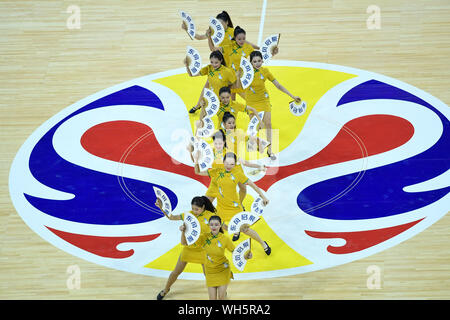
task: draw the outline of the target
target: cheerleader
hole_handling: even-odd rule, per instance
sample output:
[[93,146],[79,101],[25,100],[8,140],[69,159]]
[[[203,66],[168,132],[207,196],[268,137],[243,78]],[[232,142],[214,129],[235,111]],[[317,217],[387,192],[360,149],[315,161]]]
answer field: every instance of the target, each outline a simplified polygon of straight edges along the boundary
[[[205,272],[206,284],[208,289],[209,300],[224,300],[227,296],[227,288],[233,276],[229,262],[225,255],[225,249],[232,253],[235,247],[230,239],[223,233],[221,217],[214,215],[209,218],[209,223],[210,233],[203,233],[199,238],[196,243],[203,248],[206,256],[205,263]],[[182,231],[181,240],[182,245],[187,245],[185,234],[185,226],[184,224],[179,228]],[[249,259],[253,258],[251,252],[248,252],[245,258]]]
[[[203,272],[205,273],[204,262],[205,264],[205,253],[203,248],[195,243],[188,246],[184,245],[176,265],[174,269],[169,276],[164,289],[159,292],[157,296],[157,300],[162,300],[170,290],[171,287],[178,277],[184,270],[188,263],[197,263],[202,265]],[[197,217],[201,227],[201,233],[209,233],[208,222],[210,217],[216,215],[216,210],[208,198],[204,196],[194,197],[191,202],[191,209],[190,213]],[[170,220],[184,220],[184,213],[180,215],[164,215]],[[162,209],[162,202],[158,199],[155,204],[158,207],[164,212]]]
[[[217,185],[219,195],[217,197],[217,211],[223,219],[226,224],[235,214],[245,211],[242,205],[242,200],[238,194],[236,188],[237,184],[250,185],[263,200],[263,205],[266,206],[269,202],[261,190],[249,179],[245,175],[241,166],[237,165],[237,159],[236,154],[229,152],[224,156],[223,163],[223,167],[211,168],[206,171],[200,171],[198,161],[198,153],[194,157],[195,173],[204,176],[209,176],[212,182]],[[266,241],[263,241],[257,232],[247,227],[240,231],[242,231],[247,235],[259,243],[260,243],[266,254],[270,256],[271,250]],[[233,237],[233,241],[239,240],[239,233],[236,233]]]
[[[229,15],[226,11],[223,11],[217,15],[216,18],[222,25],[225,31],[224,39],[220,45],[223,46],[229,46],[234,38],[234,30],[233,24]],[[198,40],[208,39],[208,35],[212,31],[208,28],[204,35],[196,34],[195,37]],[[189,110],[189,113],[195,113],[200,107],[200,101],[202,101],[202,95],[199,100],[195,106]],[[259,46],[253,44],[247,41],[244,42],[248,43],[255,50],[260,50]],[[211,51],[215,51],[216,50],[212,42],[208,41],[209,46]],[[187,27],[183,22],[182,27],[183,30],[187,30]],[[204,88],[208,87],[206,82]]]
[[[233,37],[234,27],[233,29],[233,24],[229,15],[226,11],[223,11],[217,15],[216,18],[222,25],[225,31],[225,36],[223,42],[230,41]],[[205,34],[200,34],[196,33],[194,37],[197,40],[203,40],[208,39],[206,31]],[[183,30],[187,31],[187,26],[184,21],[181,26]],[[256,48],[254,49],[258,49],[260,48]],[[213,51],[215,50],[210,50]]]
[[[225,86],[236,85],[236,75],[234,71],[227,67],[222,53],[219,51],[213,51],[210,55],[210,64],[202,68],[197,76],[207,76],[207,82],[205,87],[210,88],[218,97],[220,88]],[[184,63],[186,67],[187,72],[191,77],[195,76],[190,72],[187,59],[184,59]],[[199,102],[203,99],[203,88],[201,94]]]
[[[220,88],[219,93],[219,97],[220,103],[219,110],[216,114],[218,118],[218,123],[220,126],[223,122],[224,113],[228,112],[236,118],[239,112],[245,113],[248,115],[256,115],[261,124],[263,122],[254,108],[232,100],[231,97],[231,88],[227,86]],[[200,115],[200,121],[206,116],[206,112],[205,107],[203,100],[200,103],[201,107],[202,107]]]
[[[264,149],[268,148],[269,144],[263,147],[262,143],[262,139],[253,136],[249,136],[242,130],[236,128],[236,120],[233,114],[226,112],[224,113],[222,125],[225,129],[226,140],[230,150],[232,150],[241,160],[246,151],[251,151],[258,150],[261,154],[264,153]],[[262,122],[257,112],[256,114],[256,115],[259,120],[261,124]],[[256,148],[252,147],[256,145]]]
[[[214,168],[223,167],[223,159],[227,151],[226,136],[223,130],[221,129],[216,132],[212,135],[213,142],[212,151],[213,149],[214,160],[212,166]],[[209,186],[205,195],[206,195],[212,204],[219,194],[217,184],[211,181]],[[249,167],[256,168],[262,171],[267,168],[263,165],[254,164],[244,160],[239,159],[241,164]],[[239,197],[241,205],[247,193],[246,189],[246,185],[239,183]],[[195,162],[192,153],[194,149],[192,144],[189,144],[187,148],[191,157],[192,161]]]
[[217,50],[223,53],[226,64],[236,72],[239,70],[241,58],[242,56],[247,57],[255,50],[253,46],[246,41],[246,31],[237,25],[233,33],[233,37],[231,41],[227,43],[222,44],[218,47],[215,47],[212,41],[211,34],[210,30],[206,32],[208,38],[208,42],[212,51],[216,51]]
[[[246,41],[246,33],[244,29],[238,26],[234,30],[234,36],[231,42],[223,45],[219,47],[214,47],[211,37],[211,33],[207,31],[208,41],[211,49],[218,50],[222,52],[224,56],[225,61],[229,67],[233,69],[237,75],[240,68],[241,57],[245,57],[248,58],[251,53],[255,50],[254,46]],[[244,92],[242,88],[236,87],[232,89],[232,99],[235,100],[235,96],[237,92],[245,100]]]
[[[272,139],[272,135],[271,131],[272,127],[271,120],[271,105],[269,95],[265,85],[267,79],[271,81],[277,89],[286,94],[296,101],[296,103],[300,103],[302,100],[297,96],[292,95],[285,87],[280,84],[266,67],[262,67],[263,61],[261,52],[257,51],[253,51],[250,55],[250,61],[254,69],[254,79],[250,86],[245,89],[244,92],[246,104],[252,106],[258,112],[264,111],[263,121],[267,134],[267,138],[269,142],[267,153],[271,160],[276,160],[276,156],[272,152],[271,145]],[[276,47],[274,54],[275,54],[279,51]],[[238,82],[240,86],[240,81],[238,81]]]

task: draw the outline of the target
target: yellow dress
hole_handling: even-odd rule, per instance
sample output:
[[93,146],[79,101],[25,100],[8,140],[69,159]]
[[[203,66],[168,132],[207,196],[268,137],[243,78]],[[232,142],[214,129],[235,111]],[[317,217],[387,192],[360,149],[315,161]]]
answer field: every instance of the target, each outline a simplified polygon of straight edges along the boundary
[[230,238],[224,234],[219,232],[217,236],[212,235],[212,233],[202,234],[197,242],[203,246],[205,253],[205,274],[207,287],[216,287],[228,284],[233,277],[229,262],[225,255],[225,248],[231,252],[235,249],[235,247]]
[[[205,251],[202,246],[199,245],[197,242],[192,244],[188,246],[183,246],[180,258],[181,261],[189,263],[193,263],[204,264],[205,262]],[[206,210],[198,216],[196,216],[201,226],[201,233],[209,233],[210,229],[208,223],[210,217],[218,214]],[[182,212],[181,216],[184,222],[185,214]],[[188,211],[192,214],[195,215],[192,211]]]
[[273,82],[275,79],[271,72],[265,67],[261,67],[260,69],[254,69],[254,78],[250,86],[244,90],[245,96],[246,104],[256,109],[257,112],[266,111],[271,111],[271,106],[268,92],[265,86],[265,81],[267,79]]
[[[214,161],[212,165],[212,168],[223,167],[223,158],[227,151],[227,149],[226,148],[222,149],[224,150],[218,151],[214,148],[213,149],[214,157]],[[219,195],[218,187],[216,183],[211,180],[208,188],[205,195],[208,197],[215,198]]]
[[227,27],[227,29],[225,31],[225,35],[224,39],[221,44],[221,46],[228,45],[230,45],[232,40],[234,37],[234,28],[232,27]]
[[222,65],[218,69],[214,69],[211,65],[207,65],[200,70],[200,75],[208,77],[209,88],[214,91],[218,98],[220,89],[225,86],[229,86],[235,82],[237,78],[235,73],[232,69]]
[[240,103],[235,101],[230,100],[230,101],[226,106],[222,103],[220,103],[219,111],[217,112],[217,116],[219,120],[219,127],[223,120],[223,116],[225,112],[230,112],[235,118],[237,121],[237,116],[239,112],[244,112],[248,114],[248,111],[246,105]]
[[243,46],[239,46],[235,40],[233,40],[229,43],[221,45],[223,51],[223,55],[227,66],[233,69],[235,73],[240,67],[241,57],[243,56],[249,60],[250,53],[256,50],[249,44],[245,42]]
[[227,148],[230,152],[234,152],[237,156],[239,158],[245,159],[246,153],[246,146],[249,139],[249,138],[246,132],[241,129],[236,129],[232,130],[226,130],[225,134],[226,138]]
[[[242,46],[238,45],[234,39],[228,44],[222,45],[223,53],[225,61],[228,66],[233,69],[235,73],[240,69],[241,56],[243,56],[248,59],[251,53],[255,50],[250,44],[246,43]],[[243,88],[232,88],[231,91],[233,93],[244,92]]]
[[239,200],[239,195],[237,191],[237,187],[239,183],[246,184],[248,179],[245,175],[241,165],[236,165],[231,171],[227,171],[223,165],[220,167],[207,169],[208,175],[210,176],[212,183],[216,183],[218,188],[217,205],[216,209],[223,222],[227,222],[236,214],[244,210]]

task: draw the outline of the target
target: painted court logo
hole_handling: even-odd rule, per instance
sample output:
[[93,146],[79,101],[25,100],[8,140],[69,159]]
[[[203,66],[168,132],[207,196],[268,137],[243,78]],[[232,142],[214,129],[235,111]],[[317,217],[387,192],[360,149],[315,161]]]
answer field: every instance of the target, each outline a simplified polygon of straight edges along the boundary
[[[257,179],[250,177],[266,194],[270,202],[254,229],[271,244],[272,254],[268,256],[254,248],[254,258],[248,262],[244,271],[233,270],[236,279],[254,279],[303,273],[330,267],[363,258],[391,247],[424,230],[445,215],[449,208],[450,127],[448,106],[425,92],[399,81],[366,71],[331,65],[290,61],[269,61],[273,75],[308,102],[308,110],[299,118],[290,114],[287,100],[275,94],[271,95],[273,126],[280,130],[279,160],[274,164],[265,159],[268,171]],[[43,124],[27,139],[17,154],[10,171],[10,194],[17,212],[31,229],[61,250],[94,263],[129,272],[166,277],[175,265],[180,251],[179,223],[167,220],[155,206],[154,186],[167,194],[175,214],[189,210],[192,197],[205,194],[210,178],[195,175],[192,162],[184,148],[192,128],[186,105],[193,103],[189,92],[199,93],[201,89],[186,90],[187,86],[195,85],[182,68],[133,80],[102,91],[84,99],[63,110]],[[191,279],[204,279],[200,266],[187,266],[180,278]],[[248,199],[254,199],[253,190],[249,190]]]

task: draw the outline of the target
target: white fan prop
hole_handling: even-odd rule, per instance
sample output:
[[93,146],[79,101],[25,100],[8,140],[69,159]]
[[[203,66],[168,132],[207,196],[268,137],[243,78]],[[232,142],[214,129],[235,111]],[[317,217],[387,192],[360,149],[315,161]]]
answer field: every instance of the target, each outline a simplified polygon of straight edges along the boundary
[[263,58],[264,62],[265,62],[271,59],[273,55],[273,51],[275,47],[277,47],[279,42],[280,36],[280,34],[273,34],[265,39],[261,47],[261,51]]
[[236,247],[233,251],[232,256],[234,266],[240,271],[243,271],[247,262],[247,260],[245,257],[247,251],[251,250],[251,238],[250,238],[246,240],[245,240],[240,243]]
[[198,239],[200,235],[201,231],[201,226],[197,218],[192,214],[188,212],[184,214],[184,223],[186,227],[185,232],[185,237],[188,245],[195,243]]
[[172,211],[172,208],[171,203],[169,198],[165,193],[165,192],[160,189],[156,187],[153,187],[156,196],[162,203],[162,210],[168,215],[170,215]]
[[210,17],[210,23],[209,25],[211,29],[212,29],[214,33],[211,36],[211,38],[214,44],[214,46],[218,46],[224,39],[225,35],[225,31],[223,27],[223,26],[218,19],[212,17],[211,19]]
[[198,151],[200,151],[200,156],[198,161],[199,165],[200,171],[204,171],[208,169],[209,168],[211,168],[214,160],[214,155],[211,146],[206,142],[201,139],[192,137],[190,141],[193,141],[194,148],[193,153],[194,154]]
[[193,76],[197,75],[200,71],[202,63],[201,61],[201,57],[198,51],[194,48],[190,46],[187,46],[186,57],[188,63],[188,67],[190,71]]
[[187,29],[186,31],[191,39],[192,41],[194,38],[196,33],[195,24],[191,16],[187,13],[183,11],[180,11],[180,15],[183,21],[186,25]]
[[228,227],[228,231],[231,235],[235,233],[240,232],[240,228],[245,224],[251,225],[255,223],[255,222],[259,220],[259,216],[256,214],[252,212],[242,212],[233,216],[233,217],[230,221]]
[[203,127],[197,129],[197,133],[196,134],[197,136],[202,138],[206,138],[210,137],[214,133],[215,127],[213,121],[208,117],[206,117],[201,120],[203,123]]
[[[253,116],[248,125],[247,134],[250,136],[256,136],[257,134],[259,121],[257,117],[255,116]],[[264,115],[264,111],[262,111],[258,113],[258,114],[261,119],[263,119]]]
[[303,115],[306,111],[307,105],[305,101],[302,101],[300,104],[296,104],[295,101],[291,101],[289,104],[289,108],[291,112],[294,116],[299,116]]
[[257,197],[259,198],[255,199],[251,206],[251,211],[259,215],[262,215],[264,210],[264,208],[263,201],[261,197]]
[[253,67],[250,62],[249,60],[244,57],[241,57],[241,59],[240,66],[243,72],[240,78],[243,89],[245,89],[250,86],[253,80],[254,76],[254,72]]
[[218,112],[220,104],[219,99],[212,89],[204,88],[204,94],[203,96],[207,102],[207,106],[205,108],[206,113],[206,117],[210,118],[216,114]]

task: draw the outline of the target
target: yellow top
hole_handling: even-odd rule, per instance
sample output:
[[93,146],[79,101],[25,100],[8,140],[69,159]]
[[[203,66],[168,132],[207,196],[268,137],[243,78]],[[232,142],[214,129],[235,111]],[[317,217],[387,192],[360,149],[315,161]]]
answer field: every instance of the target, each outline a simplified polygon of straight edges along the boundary
[[245,97],[247,105],[252,106],[257,103],[265,100],[269,100],[269,95],[265,86],[265,81],[267,79],[273,82],[275,79],[271,72],[265,67],[261,67],[260,69],[254,69],[254,78],[250,86],[245,89]]
[[232,69],[222,65],[218,69],[214,69],[211,65],[207,65],[200,70],[200,75],[208,75],[209,88],[214,91],[217,96],[219,96],[219,91],[222,87],[231,85],[237,80],[235,73]]
[[229,152],[234,152],[237,156],[239,158],[245,158],[246,152],[246,144],[248,140],[248,137],[246,132],[241,129],[235,129],[233,130],[226,130],[225,135],[226,136],[227,150],[229,150]]
[[[219,215],[216,213],[214,213],[210,211],[206,210],[197,216],[194,214],[192,210],[188,211],[195,216],[199,222],[200,224],[201,229],[200,229],[202,234],[204,233],[208,233],[210,232],[209,223],[209,218],[214,215]],[[182,213],[181,216],[181,217],[184,222],[185,217],[185,213]],[[187,247],[195,247],[197,246],[196,243],[194,243]]]
[[251,52],[255,50],[250,44],[246,43],[242,46],[238,45],[234,39],[228,44],[222,45],[223,53],[225,61],[227,66],[233,69],[235,72],[239,70],[240,67],[241,57],[249,58]]
[[217,114],[219,121],[219,126],[221,122],[222,123],[224,112],[230,112],[237,120],[237,116],[238,112],[244,112],[248,113],[247,106],[238,102],[230,100],[229,104],[225,105],[222,103],[220,103],[219,112],[218,110]]
[[197,241],[204,249],[206,253],[206,257],[205,266],[209,273],[221,272],[225,267],[225,269],[229,267],[229,262],[225,255],[225,248],[231,252],[235,249],[235,247],[230,238],[224,234],[219,232],[215,237],[212,233],[202,234]]
[[232,40],[234,36],[234,28],[232,27],[227,27],[225,31],[225,35],[224,39],[220,45],[222,46],[226,45],[230,45]]
[[237,187],[239,183],[245,184],[248,180],[243,171],[240,165],[235,166],[231,171],[226,171],[225,167],[223,166],[208,169],[207,171],[212,183],[216,183],[218,188],[217,205],[217,211],[225,222],[227,218],[232,218],[227,215],[229,215],[241,208]]
[[212,165],[212,168],[223,167],[223,158],[227,152],[227,150],[228,149],[224,148],[220,151],[217,151],[214,147],[213,149],[214,157],[214,161]]

